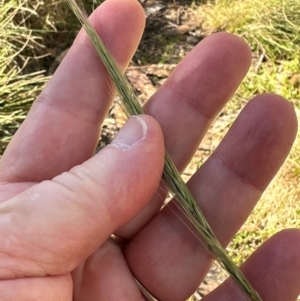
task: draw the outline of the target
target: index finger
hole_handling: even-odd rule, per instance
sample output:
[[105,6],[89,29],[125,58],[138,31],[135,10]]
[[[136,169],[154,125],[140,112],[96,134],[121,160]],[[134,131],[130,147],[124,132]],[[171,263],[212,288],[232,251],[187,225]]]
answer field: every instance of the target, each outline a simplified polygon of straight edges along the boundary
[[[99,137],[100,127],[113,98],[113,88],[107,72],[97,56],[85,32],[81,31],[63,62],[44,90],[35,102],[26,119],[10,143],[0,163],[0,178],[5,181],[13,182],[20,181],[24,182],[29,181],[34,182],[49,179],[83,162],[92,156]],[[121,69],[125,69],[136,49],[141,37],[145,22],[144,11],[136,0],[108,0],[97,9],[91,17],[91,21],[107,46],[117,61]]]

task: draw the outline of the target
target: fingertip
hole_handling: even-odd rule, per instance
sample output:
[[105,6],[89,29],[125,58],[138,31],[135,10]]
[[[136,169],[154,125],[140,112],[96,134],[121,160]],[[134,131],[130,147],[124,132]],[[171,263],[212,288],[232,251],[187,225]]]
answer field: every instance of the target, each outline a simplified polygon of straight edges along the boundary
[[287,121],[289,121],[290,126],[294,128],[293,133],[297,127],[298,123],[297,116],[295,110],[295,108],[291,102],[290,102],[285,98],[277,94],[271,93],[264,93],[254,97],[252,101],[261,102],[263,106],[264,106],[272,112],[273,110],[273,114],[279,116]]
[[[134,198],[131,196],[132,204],[128,200],[126,210],[122,209],[124,214],[129,209],[132,218],[132,212],[138,213],[148,202],[156,191],[161,179],[164,163],[164,141],[162,131],[157,121],[152,117],[148,115],[140,115],[136,116],[132,116],[118,134],[111,144],[98,153],[98,160],[106,160],[113,170],[111,173],[114,179],[119,179],[116,183],[123,182],[123,186],[122,190],[126,190],[126,195],[134,194]],[[115,187],[112,183],[114,193],[118,194],[119,184]],[[121,224],[116,224],[116,230],[123,226],[124,222],[119,223]],[[126,181],[130,184],[124,184]],[[118,197],[112,197],[115,199]]]
[[298,277],[300,266],[300,229],[285,229],[276,234],[257,249],[242,266],[242,269],[249,279],[257,289],[264,301],[273,300],[271,301],[280,300],[291,301],[296,300],[300,292],[300,278]]
[[[291,146],[293,143],[297,133],[298,121],[294,106],[287,100],[283,97],[279,95],[271,93],[265,93],[256,96],[248,103],[246,107],[249,107],[250,111],[260,111],[259,116],[260,120],[268,119],[270,125],[272,122],[272,127],[275,132],[276,130],[278,134],[278,138],[280,138],[287,142]],[[289,152],[290,148],[286,151]]]
[[226,54],[229,58],[233,57],[240,62],[241,66],[243,66],[244,72],[246,73],[250,67],[252,62],[252,53],[251,49],[249,45],[243,38],[233,34],[225,32],[219,32],[209,36],[202,41],[206,43],[211,43],[219,45],[218,49],[219,48],[227,48],[227,54]]
[[148,126],[151,131],[149,133],[150,136],[146,138],[148,139],[152,139],[156,140],[155,144],[157,147],[157,148],[161,154],[164,154],[165,150],[164,143],[164,138],[162,130],[160,125],[157,120],[153,117],[149,115],[145,114],[139,115],[140,119],[141,117],[143,121],[147,123]]
[[101,31],[101,26],[107,26],[108,23],[110,27],[115,25],[110,21],[114,19],[120,21],[127,21],[127,23],[130,18],[131,25],[140,25],[138,26],[134,26],[130,31],[134,33],[141,33],[141,27],[145,26],[146,18],[145,13],[142,7],[138,1],[134,0],[106,0],[95,10],[92,17],[97,24],[94,25]]
[[280,96],[272,94],[265,94],[254,97],[244,108],[232,126],[230,130],[214,155],[226,162],[243,178],[260,191],[264,191],[271,180],[276,174],[284,162],[288,155],[294,142],[297,131],[297,120],[295,112],[290,103]]
[[[134,0],[108,0],[104,2],[96,9],[91,17],[91,20],[97,31],[105,42],[107,47],[113,54],[118,52],[118,62],[123,65],[128,64],[128,49],[132,54],[136,51],[144,30],[146,20],[144,11],[138,1]],[[122,48],[125,53],[124,58],[122,58]],[[115,32],[119,32],[118,36],[116,36]]]
[[[123,127],[119,132],[110,145],[119,149],[123,151],[127,151],[131,149],[139,144],[143,143],[143,147],[144,149],[148,147],[152,148],[154,146],[158,156],[163,158],[164,147],[163,136],[162,131],[157,121],[152,117],[148,115],[142,114],[143,115],[131,116]],[[146,144],[144,144],[144,140],[146,140]]]
[[[300,229],[287,229],[276,234],[260,246],[247,260],[241,267],[241,270],[259,294],[262,300],[267,301],[292,301],[296,300],[300,292],[300,279],[298,275],[300,267]],[[242,301],[248,299],[247,297],[232,279],[228,279],[215,290],[206,296],[202,301],[221,300],[233,300]]]

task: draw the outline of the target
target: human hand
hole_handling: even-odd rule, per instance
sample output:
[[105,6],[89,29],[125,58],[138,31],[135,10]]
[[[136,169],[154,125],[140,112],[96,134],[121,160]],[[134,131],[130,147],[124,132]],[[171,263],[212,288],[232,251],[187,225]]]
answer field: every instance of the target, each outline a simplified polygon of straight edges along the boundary
[[[163,165],[164,146],[168,150],[179,170],[184,170],[210,123],[237,88],[250,66],[251,53],[247,45],[238,38],[228,34],[215,34],[201,42],[182,62],[164,85],[146,104],[147,112],[154,117],[146,116],[135,117],[123,128],[112,144],[93,156],[101,125],[113,97],[106,72],[96,55],[85,33],[82,31],[58,70],[33,106],[27,118],[11,142],[0,163],[0,239],[0,300],[52,300],[144,300],[135,282],[134,276],[159,300],[182,301],[192,294],[207,272],[212,260],[208,252],[177,217],[180,213],[172,202],[158,213],[165,195],[162,188],[158,188]],[[215,152],[191,179],[188,185],[220,241],[225,246],[244,222],[264,190],[288,154],[296,132],[296,119],[292,106],[280,97],[273,95],[261,95],[249,102]],[[299,295],[300,281],[298,274],[300,266],[300,230],[287,230],[270,239],[247,260],[242,269],[264,300],[294,300]],[[93,23],[124,71],[137,46],[144,26],[144,13],[135,0],[108,0],[92,15]],[[228,280],[203,300],[243,300],[242,296],[235,284]],[[112,232],[130,241],[125,250],[109,239]]]

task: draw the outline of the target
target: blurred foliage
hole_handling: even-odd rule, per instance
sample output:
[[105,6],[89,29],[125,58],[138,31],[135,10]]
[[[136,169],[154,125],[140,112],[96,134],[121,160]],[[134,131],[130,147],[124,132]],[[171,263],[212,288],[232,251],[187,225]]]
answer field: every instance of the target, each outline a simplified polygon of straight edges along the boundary
[[[79,29],[80,25],[65,3],[61,1],[50,0],[46,1],[36,0],[23,1],[19,0],[0,0],[0,113],[0,158],[11,138],[25,118],[34,100],[48,80],[47,71],[54,60],[59,53],[70,45]],[[87,1],[87,6],[92,11],[92,5]]]
[[[42,56],[42,39],[39,33],[34,29],[30,29],[26,26],[31,17],[36,18],[37,3],[20,2],[16,0],[10,0],[8,1],[0,0],[0,101],[0,156],[4,150],[11,137],[24,119],[33,100],[45,83],[46,79],[42,72],[37,71],[33,72],[24,72],[24,70],[30,62],[32,58]],[[41,24],[40,32],[44,32],[43,24]]]
[[234,109],[241,107],[239,100],[243,99],[248,99],[254,95],[261,93],[268,92],[276,93],[281,95],[292,101],[299,108],[300,90],[298,83],[293,80],[294,76],[300,73],[300,4],[299,0],[271,0],[267,1],[253,0],[216,0],[202,7],[198,8],[198,12],[205,20],[203,24],[204,30],[209,32],[222,31],[227,31],[240,36],[251,46],[253,53],[253,66],[245,80],[241,86],[235,98]]

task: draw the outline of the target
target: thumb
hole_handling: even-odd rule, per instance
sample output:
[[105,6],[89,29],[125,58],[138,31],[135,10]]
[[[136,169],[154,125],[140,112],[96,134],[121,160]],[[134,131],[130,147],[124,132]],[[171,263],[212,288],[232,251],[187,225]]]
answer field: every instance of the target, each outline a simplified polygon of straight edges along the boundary
[[50,181],[45,181],[28,189],[19,195],[5,202],[0,205],[0,252],[1,256],[0,265],[0,279],[8,279],[32,276],[59,275],[69,272],[92,253],[116,230],[136,215],[147,203],[155,192],[159,184],[163,166],[163,159],[164,149],[162,132],[156,121],[150,116],[143,115],[131,118],[112,143],[86,162],[56,177]]

